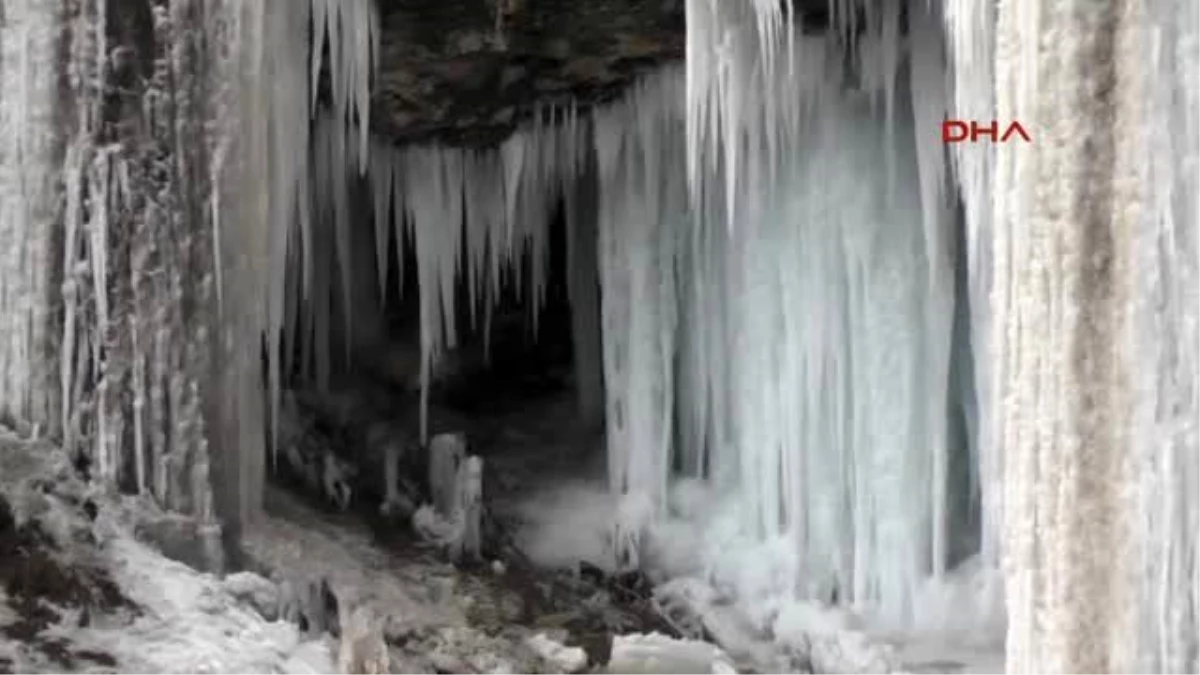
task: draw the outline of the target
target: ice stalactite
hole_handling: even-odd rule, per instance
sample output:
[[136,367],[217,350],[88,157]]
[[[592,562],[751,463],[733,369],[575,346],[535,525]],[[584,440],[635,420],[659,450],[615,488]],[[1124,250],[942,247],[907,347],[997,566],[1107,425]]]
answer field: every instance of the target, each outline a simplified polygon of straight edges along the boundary
[[[456,348],[465,330],[487,333],[491,307],[501,296],[503,282],[511,283],[529,307],[531,327],[536,333],[538,314],[545,299],[548,231],[553,209],[582,165],[583,128],[573,107],[545,109],[497,149],[477,150],[429,145],[395,148],[384,138],[372,137],[366,148],[365,175],[359,176],[364,160],[358,145],[348,142],[358,127],[346,127],[336,115],[317,113],[312,129],[312,210],[303,234],[304,298],[293,310],[304,323],[296,340],[304,348],[305,375],[324,385],[339,366],[333,351],[339,347],[373,349],[385,338],[373,324],[381,304],[402,298],[404,271],[400,269],[401,288],[387,290],[390,241],[398,248],[395,258],[403,267],[409,243],[415,249],[420,315],[422,438],[427,434],[428,391],[445,352]],[[369,220],[372,224],[376,258],[372,262],[357,255],[365,244],[353,233],[357,223]],[[465,286],[468,305],[463,312],[459,290]]]
[[1135,242],[1137,297],[1133,353],[1139,356],[1135,385],[1138,398],[1133,438],[1140,481],[1138,522],[1140,565],[1138,573],[1140,640],[1136,669],[1146,672],[1186,673],[1200,670],[1200,480],[1200,354],[1200,197],[1195,188],[1200,179],[1200,14],[1195,3],[1162,1],[1147,4],[1145,52],[1133,62],[1146,64],[1145,115],[1141,127],[1147,152],[1143,186],[1146,202]]
[[305,333],[312,350],[312,359],[305,364],[313,369],[310,373],[320,387],[326,387],[335,368],[348,362],[354,339],[355,328],[360,312],[370,312],[370,308],[357,307],[353,301],[355,287],[370,270],[355,267],[351,255],[353,238],[352,230],[368,212],[356,208],[357,167],[359,163],[357,145],[346,142],[351,136],[336,117],[321,110],[312,121],[311,183],[314,187],[309,203],[310,233],[312,249],[308,252],[311,275],[306,284],[308,292],[305,296],[309,325]]
[[57,57],[63,39],[61,7],[24,1],[7,3],[0,21],[0,82],[5,92],[0,102],[0,241],[4,242],[0,267],[0,303],[5,318],[0,326],[0,418],[7,424],[26,425],[55,433],[62,424],[55,366],[60,362],[55,346],[58,321],[50,309],[61,279],[61,259],[54,225],[61,213],[59,174],[63,139],[56,131],[63,117],[69,115],[70,102],[63,99]]
[[[222,470],[227,483],[236,486],[236,508],[223,516],[231,522],[244,523],[258,514],[265,477],[264,452],[271,407],[278,411],[280,379],[279,337],[284,329],[286,272],[294,225],[305,203],[309,166],[294,143],[303,145],[308,136],[306,72],[306,13],[300,8],[228,2],[213,7],[234,31],[227,37],[235,44],[226,58],[219,60],[215,74],[228,84],[217,113],[218,129],[213,158],[212,217],[221,234],[214,244],[219,252],[219,326],[222,331],[217,354],[222,409],[219,429]],[[270,348],[267,354],[268,377],[262,365],[264,339]]]
[[288,83],[289,98],[302,94],[307,97],[301,111],[289,110],[285,122],[273,127],[296,132],[290,141],[280,140],[295,155],[293,165],[303,186],[312,188],[293,212],[275,211],[292,217],[292,225],[276,233],[289,239],[288,255],[299,267],[277,267],[277,282],[287,287],[289,277],[296,292],[285,296],[286,310],[294,314],[295,322],[284,322],[283,342],[301,350],[300,374],[324,388],[336,371],[344,370],[356,345],[363,345],[378,336],[376,302],[361,302],[368,268],[356,264],[358,243],[352,229],[372,211],[358,206],[361,176],[370,172],[375,143],[370,135],[370,92],[379,57],[380,21],[374,0],[329,1],[311,0],[295,13],[312,23],[297,32],[289,24],[289,39],[305,38],[304,56],[288,65],[303,75],[305,82]]
[[623,103],[605,110],[594,118],[596,159],[601,197],[598,228],[602,326],[606,391],[608,466],[610,487],[624,501],[617,515],[614,551],[621,564],[638,564],[638,535],[653,515],[664,512],[670,473],[675,397],[673,371],[677,321],[676,278],[677,249],[689,224],[687,179],[673,160],[682,159],[685,139],[677,104],[683,93],[678,72],[669,71],[640,82]]
[[[990,329],[1003,305],[992,305],[993,274],[991,185],[996,159],[996,147],[986,143],[957,143],[950,147],[950,161],[955,184],[964,206],[964,249],[958,253],[966,259],[972,365],[975,382],[973,471],[979,484],[981,507],[981,555],[988,567],[998,569],[1000,564],[1003,500],[1002,450],[992,423],[997,383],[1002,376],[1001,361],[993,358]],[[948,60],[949,87],[946,104],[948,118],[988,122],[999,118],[995,100],[994,71],[996,3],[944,0],[941,5]]]
[[[368,168],[370,141],[370,88],[376,71],[380,50],[380,22],[376,0],[310,0],[313,39],[310,68],[312,105],[315,112],[320,91],[319,85],[323,65],[327,66],[334,119],[341,127],[346,142],[355,142],[358,173],[364,173]],[[323,61],[327,48],[329,56],[328,64]]]
[[814,62],[798,57],[791,2],[784,3],[788,11],[782,11],[778,3],[689,0],[686,6],[688,19],[685,97],[686,101],[688,174],[694,197],[715,181],[722,183],[728,225],[732,228],[734,215],[743,189],[758,190],[770,184],[787,139],[799,132],[799,123],[821,89],[819,80],[811,76],[825,72],[825,63],[819,59]]

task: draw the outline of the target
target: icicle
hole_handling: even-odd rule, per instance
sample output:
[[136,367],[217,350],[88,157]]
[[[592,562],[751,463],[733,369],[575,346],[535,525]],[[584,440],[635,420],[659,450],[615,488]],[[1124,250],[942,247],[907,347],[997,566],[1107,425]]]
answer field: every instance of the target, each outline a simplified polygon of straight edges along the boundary
[[379,297],[381,302],[386,301],[387,291],[389,251],[389,234],[391,225],[389,209],[391,205],[392,189],[392,158],[387,146],[373,148],[371,152],[371,169],[370,176],[373,196],[375,236],[376,268],[379,286]]
[[347,141],[355,131],[358,135],[354,155],[357,159],[357,169],[364,174],[368,168],[370,144],[370,86],[376,70],[379,56],[380,26],[377,6],[375,0],[311,0],[313,23],[313,39],[311,73],[313,92],[312,97],[314,112],[322,63],[322,51],[327,39],[330,56],[328,71],[334,114]]
[[96,337],[93,342],[92,375],[97,384],[96,409],[98,413],[95,456],[98,476],[103,480],[115,481],[117,461],[110,453],[109,437],[112,421],[108,408],[109,402],[108,395],[110,383],[105,373],[106,362],[103,351],[110,325],[109,313],[107,256],[108,252],[108,217],[111,207],[111,161],[110,152],[102,151],[96,158],[92,169],[91,180],[98,190],[98,207],[96,216],[90,224],[89,239],[89,249],[91,260],[92,289],[96,306]]
[[[949,382],[952,333],[955,301],[953,276],[955,251],[951,247],[955,224],[947,194],[946,157],[943,147],[934,141],[945,116],[945,65],[942,61],[942,42],[937,18],[931,7],[917,3],[907,6],[910,88],[912,104],[913,132],[923,229],[924,250],[930,291],[925,313],[929,321],[928,334],[933,342],[928,374],[935,400],[946,400],[949,390],[937,384]],[[944,411],[931,407],[927,423],[934,453],[930,489],[932,521],[931,558],[934,577],[939,580],[944,576],[950,552],[948,525],[949,450],[943,430],[946,426]],[[968,444],[975,445],[977,439],[968,439]],[[976,453],[972,451],[970,461],[974,462]],[[894,167],[889,167],[889,176],[893,176]]]
[[[1002,320],[989,305],[991,289],[1004,287],[998,278],[993,285],[993,269],[1000,270],[1002,263],[992,249],[991,185],[994,175],[995,153],[991,143],[957,143],[950,151],[955,177],[964,204],[966,233],[964,254],[967,260],[972,342],[978,416],[977,446],[974,457],[981,485],[982,509],[982,554],[986,565],[999,566],[1003,484],[999,442],[991,421],[991,403],[1001,373],[992,371],[990,323]],[[952,83],[948,112],[951,118],[963,120],[983,120],[1002,119],[994,101],[994,59],[996,4],[963,0],[945,0],[942,4]]]
[[[688,176],[695,202],[711,179],[701,167],[721,167],[727,225],[733,228],[740,193],[772,189],[766,180],[773,176],[783,148],[780,144],[799,126],[805,107],[818,96],[830,74],[823,49],[806,48],[807,53],[797,53],[796,26],[790,22],[791,10],[783,11],[778,2],[690,0],[687,5],[688,24],[686,74],[686,91]],[[787,58],[787,68],[777,68],[777,60]]]
[[[926,86],[937,74],[937,36],[916,55],[916,79],[897,80],[902,58],[898,7],[869,15],[866,34],[854,37],[860,92],[844,92],[839,43],[793,35],[791,24],[776,30],[778,8],[766,3],[693,1],[688,3],[687,93],[684,110],[642,108],[629,119],[598,117],[596,125],[598,164],[635,181],[603,183],[601,245],[611,484],[616,493],[643,491],[658,500],[670,478],[670,455],[676,452],[686,470],[706,475],[736,495],[736,537],[707,554],[707,563],[749,603],[780,603],[793,594],[828,599],[832,593],[894,626],[911,623],[926,576],[942,571],[952,535],[945,525],[950,452],[944,431],[954,294],[948,231],[952,226],[940,157],[916,138],[933,117],[940,123],[938,89]],[[671,172],[656,163],[672,157],[660,144],[648,152],[621,129],[629,125],[669,139],[670,118],[685,115],[687,132],[679,140],[691,194],[685,205],[672,205],[670,186],[640,193],[636,178]],[[684,249],[644,241],[626,250],[644,212],[669,225],[672,211],[680,215]],[[671,251],[686,295],[644,295],[645,269],[669,266],[645,252]],[[669,401],[667,414],[679,419],[681,447],[674,451],[655,429],[659,401]],[[659,381],[661,363],[677,360],[683,371]],[[685,326],[676,333],[663,327],[676,313]],[[858,12],[858,2],[837,9],[844,18]],[[885,101],[881,111],[865,107],[872,96]],[[738,233],[729,236],[713,226],[722,221]],[[893,104],[911,95],[914,108]],[[916,493],[932,495],[925,503],[910,499]],[[757,572],[738,572],[753,559]],[[755,553],[730,555],[739,546]]]
[[[550,220],[558,198],[578,170],[581,138],[574,125],[558,122],[558,114],[552,111],[549,124],[540,116],[514,133],[498,150],[475,151],[435,146],[418,146],[399,151],[396,165],[390,169],[395,199],[393,227],[399,246],[405,239],[402,223],[409,222],[416,254],[421,323],[423,375],[422,416],[424,420],[430,371],[443,353],[456,347],[460,334],[457,288],[464,280],[468,285],[471,322],[475,322],[476,303],[483,304],[485,352],[488,346],[492,304],[501,297],[501,283],[506,270],[512,271],[517,291],[528,304],[536,334],[537,316],[545,300]],[[372,177],[376,192],[385,189],[382,178]],[[528,264],[528,279],[523,268]]]
[[[600,182],[599,245],[602,326],[607,403],[609,475],[611,489],[623,502],[614,522],[614,554],[618,564],[636,564],[643,518],[665,510],[669,475],[673,409],[673,353],[677,321],[674,271],[678,253],[676,228],[687,224],[688,185],[661,160],[683,155],[686,140],[677,109],[671,104],[680,93],[680,73],[669,70],[639,84],[623,103],[598,114],[594,122],[597,169]],[[640,514],[630,522],[629,514]]]

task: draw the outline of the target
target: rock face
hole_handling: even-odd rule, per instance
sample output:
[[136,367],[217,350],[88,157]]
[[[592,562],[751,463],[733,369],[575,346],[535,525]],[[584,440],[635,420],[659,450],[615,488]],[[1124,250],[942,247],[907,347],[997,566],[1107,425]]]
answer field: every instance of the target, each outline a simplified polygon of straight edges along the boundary
[[[612,98],[639,74],[662,63],[683,58],[685,49],[684,0],[379,0],[382,28],[380,69],[372,101],[372,127],[399,142],[436,138],[444,142],[468,145],[490,145],[505,138],[518,122],[529,117],[537,106],[573,100],[586,106]],[[825,27],[827,0],[794,0],[795,9],[807,26]]]
[[506,137],[517,122],[529,116],[538,104],[564,102],[573,98],[587,104],[612,96],[644,69],[666,61],[682,58],[684,51],[683,0],[380,0],[382,39],[379,79],[374,90],[372,123],[376,130],[401,142],[431,138],[472,145],[486,145]]

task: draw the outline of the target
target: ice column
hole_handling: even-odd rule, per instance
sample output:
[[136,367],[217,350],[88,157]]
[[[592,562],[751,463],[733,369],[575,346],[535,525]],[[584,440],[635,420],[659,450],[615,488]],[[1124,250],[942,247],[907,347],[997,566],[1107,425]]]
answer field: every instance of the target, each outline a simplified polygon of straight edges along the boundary
[[0,99],[0,243],[0,306],[4,307],[0,331],[0,417],[7,423],[54,432],[62,426],[56,368],[58,361],[56,319],[51,310],[61,280],[62,256],[56,245],[56,223],[61,214],[61,193],[58,187],[65,131],[64,120],[66,104],[59,91],[61,72],[57,55],[63,36],[62,8],[58,4],[19,0],[6,3],[0,22],[0,85],[5,93]]
[[[1138,602],[1132,582],[1141,527],[1135,516],[1136,473],[1130,446],[1130,415],[1137,401],[1132,367],[1142,351],[1133,351],[1130,314],[1135,298],[1133,246],[1145,199],[1142,123],[1146,60],[1141,45],[1146,33],[1138,2],[1066,1],[1051,10],[1041,2],[1018,0],[998,14],[996,41],[996,118],[1015,119],[1033,131],[1033,143],[1003,144],[997,149],[991,215],[995,262],[992,339],[996,441],[1003,455],[1003,560],[1009,616],[1008,674],[1145,673],[1134,660]],[[1153,331],[1168,331],[1168,347],[1183,316],[1174,315],[1175,325],[1154,324]],[[1164,486],[1163,504],[1181,492]],[[1151,542],[1163,544],[1169,537],[1150,535]]]
[[1200,14],[1195,3],[1163,1],[1148,3],[1146,51],[1133,60],[1146,68],[1145,114],[1141,129],[1148,150],[1145,179],[1146,203],[1135,239],[1137,298],[1135,317],[1136,390],[1139,396],[1133,438],[1140,478],[1139,525],[1140,648],[1137,669],[1147,672],[1191,673],[1200,668],[1200,490],[1200,359],[1200,203],[1196,187],[1200,179]]

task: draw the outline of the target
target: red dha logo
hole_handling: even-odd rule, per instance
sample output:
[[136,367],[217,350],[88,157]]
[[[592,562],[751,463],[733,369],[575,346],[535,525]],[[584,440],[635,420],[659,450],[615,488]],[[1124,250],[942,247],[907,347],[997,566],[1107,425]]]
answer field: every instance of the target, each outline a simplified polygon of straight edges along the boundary
[[1031,142],[1031,138],[1019,122],[1015,121],[1011,122],[998,139],[998,123],[994,120],[986,125],[981,125],[976,121],[946,120],[942,122],[941,133],[943,143],[956,143],[968,140],[973,143],[978,141],[979,136],[987,136],[993,143],[997,142],[1004,143],[1009,141],[1015,134],[1026,142]]

